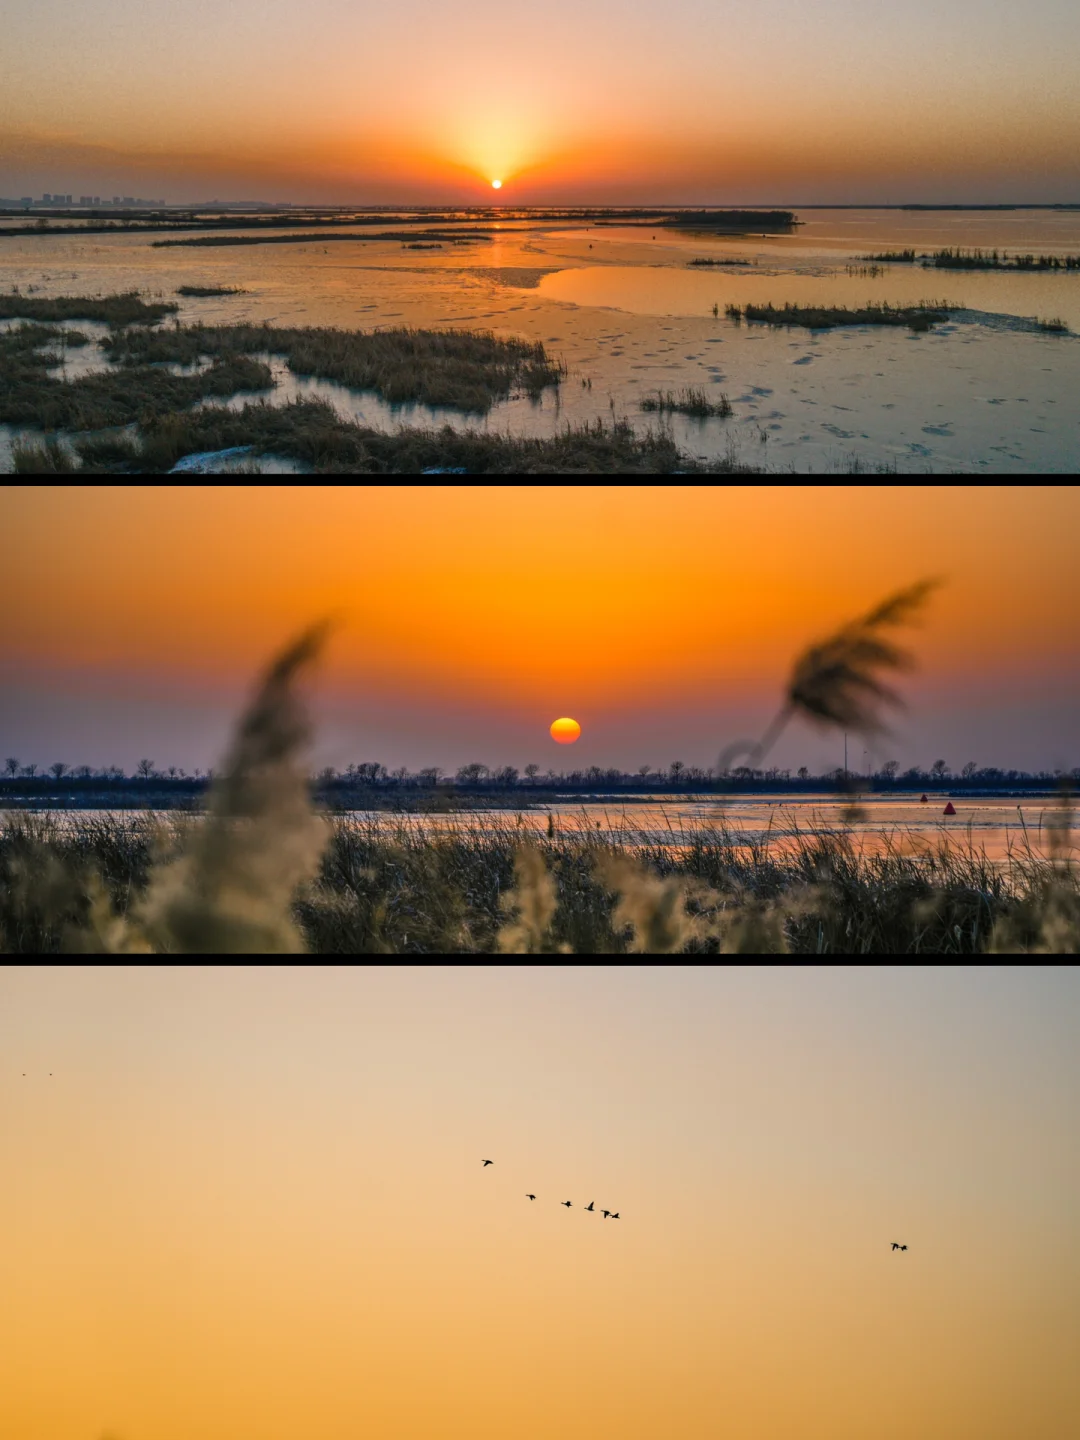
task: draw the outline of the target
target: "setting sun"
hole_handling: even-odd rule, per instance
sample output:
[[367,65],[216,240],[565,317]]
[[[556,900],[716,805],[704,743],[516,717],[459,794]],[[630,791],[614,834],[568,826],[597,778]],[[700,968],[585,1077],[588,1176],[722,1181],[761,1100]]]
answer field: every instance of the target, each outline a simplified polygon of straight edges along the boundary
[[581,735],[581,726],[573,719],[564,717],[553,722],[550,728],[550,734],[555,741],[560,744],[574,744]]
[[500,179],[496,179],[491,182],[493,188],[497,190],[501,188],[503,183]]

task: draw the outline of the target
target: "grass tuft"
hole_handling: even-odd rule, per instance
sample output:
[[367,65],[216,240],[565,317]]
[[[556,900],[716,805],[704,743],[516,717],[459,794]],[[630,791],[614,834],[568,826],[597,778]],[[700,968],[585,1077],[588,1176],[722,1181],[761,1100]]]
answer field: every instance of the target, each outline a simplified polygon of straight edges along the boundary
[[182,285],[176,290],[176,294],[183,297],[194,298],[221,297],[248,293],[242,288],[220,285],[199,286],[195,285]]
[[657,391],[656,395],[643,398],[640,402],[640,409],[647,412],[676,413],[700,419],[713,417],[728,418],[734,413],[727,395],[722,392],[717,401],[710,401],[703,388],[687,387],[675,392]]
[[799,326],[811,329],[824,329],[847,325],[869,325],[902,326],[916,332],[924,332],[949,318],[949,309],[944,303],[924,304],[911,307],[893,307],[886,302],[858,308],[844,306],[826,307],[799,306],[788,303],[781,307],[765,305],[726,306],[726,314],[738,324],[743,320],[777,326]]
[[144,302],[135,291],[103,297],[57,297],[52,299],[27,296],[14,291],[0,294],[0,319],[14,318],[42,321],[63,321],[78,319],[103,322],[113,327],[136,325],[153,325],[180,308],[173,302]]

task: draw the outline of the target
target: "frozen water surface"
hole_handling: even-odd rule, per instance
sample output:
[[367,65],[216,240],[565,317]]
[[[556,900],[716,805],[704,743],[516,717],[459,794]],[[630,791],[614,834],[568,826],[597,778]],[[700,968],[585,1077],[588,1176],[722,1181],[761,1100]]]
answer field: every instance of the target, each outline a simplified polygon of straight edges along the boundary
[[[908,212],[801,211],[804,224],[788,237],[720,237],[635,227],[517,221],[501,224],[493,239],[417,252],[377,236],[293,245],[154,249],[147,233],[0,239],[0,288],[35,286],[36,295],[93,294],[138,289],[149,298],[173,298],[182,284],[241,286],[245,295],[179,300],[181,320],[219,324],[237,321],[366,329],[394,325],[477,328],[539,340],[570,369],[564,384],[537,403],[514,397],[481,418],[418,406],[391,407],[369,394],[293,375],[274,357],[273,404],[298,395],[322,395],[344,416],[377,426],[442,425],[544,436],[569,423],[625,416],[643,431],[659,422],[638,407],[649,391],[692,385],[727,392],[736,412],[728,421],[671,417],[670,430],[687,452],[703,457],[732,454],[781,472],[829,473],[856,457],[867,466],[890,465],[907,474],[1073,474],[1080,463],[1080,340],[1037,332],[1031,320],[1059,316],[1080,333],[1080,274],[944,271],[889,264],[879,276],[848,274],[864,253],[957,246],[1080,255],[1080,211]],[[924,335],[884,327],[851,327],[822,332],[735,325],[723,315],[727,303],[896,304],[946,299],[957,307],[949,322]],[[63,357],[68,376],[106,363],[97,343]],[[747,266],[689,268],[693,257],[749,261]],[[11,430],[0,426],[0,469],[10,470]],[[74,320],[70,326],[94,335],[96,327]]]

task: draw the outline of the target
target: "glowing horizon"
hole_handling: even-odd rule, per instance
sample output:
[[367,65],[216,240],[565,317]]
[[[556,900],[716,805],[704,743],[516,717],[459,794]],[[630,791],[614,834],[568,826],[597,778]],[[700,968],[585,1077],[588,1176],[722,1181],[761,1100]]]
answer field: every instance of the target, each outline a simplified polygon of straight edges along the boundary
[[[217,764],[235,710],[256,671],[298,630],[323,614],[341,616],[319,683],[321,756],[335,766],[373,758],[392,765],[527,764],[549,754],[551,717],[573,715],[583,730],[572,754],[579,765],[714,764],[721,744],[764,727],[800,649],[924,575],[948,578],[913,640],[920,668],[902,687],[909,703],[887,758],[1069,770],[1077,764],[1078,595],[1071,562],[1080,490],[1058,485],[219,486],[6,486],[0,505],[0,601],[10,621],[0,642],[0,725],[7,753],[26,761],[133,765],[143,756],[190,769]],[[774,762],[826,772],[836,762],[834,740],[794,726]],[[874,537],[888,534],[887,559]]]
[[149,0],[127,19],[130,0],[105,0],[74,14],[58,0],[44,0],[13,15],[5,38],[9,60],[0,120],[0,193],[10,198],[59,189],[153,193],[176,203],[209,196],[334,203],[461,203],[490,193],[495,178],[512,187],[516,203],[826,203],[1064,201],[1080,199],[1080,159],[1072,138],[1080,127],[1080,95],[1072,74],[1080,43],[1079,13],[1063,0],[1032,0],[1022,28],[971,0],[943,8],[925,0],[901,8],[876,0],[871,12],[849,0],[810,10],[792,0],[736,0],[710,11],[675,0],[659,29],[641,0],[589,9],[559,3],[539,31],[534,17],[493,0],[475,0],[465,15],[430,12],[426,0],[412,0],[374,16],[333,0],[319,0],[298,33],[293,10],[279,2],[257,10],[245,0],[195,25],[166,0]]

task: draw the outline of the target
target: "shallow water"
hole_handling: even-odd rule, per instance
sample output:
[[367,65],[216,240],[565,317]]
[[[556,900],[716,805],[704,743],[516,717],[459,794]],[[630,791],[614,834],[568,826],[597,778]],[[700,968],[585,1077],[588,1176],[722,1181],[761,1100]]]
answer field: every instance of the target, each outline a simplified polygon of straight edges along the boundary
[[[879,855],[889,850],[909,854],[936,854],[943,846],[981,856],[998,865],[1027,857],[1050,858],[1052,833],[1062,817],[1060,802],[1055,796],[955,797],[956,817],[943,815],[948,795],[935,795],[924,805],[917,796],[866,797],[857,801],[857,810],[834,794],[805,796],[767,795],[724,798],[693,796],[557,796],[536,801],[534,809],[487,809],[427,814],[362,811],[346,812],[346,816],[390,832],[401,829],[417,835],[479,830],[546,834],[550,815],[562,835],[599,835],[630,845],[686,846],[692,835],[722,830],[740,847],[768,845],[781,850],[801,837],[843,835],[860,854]],[[69,829],[112,814],[135,826],[145,823],[146,812],[52,811],[56,823]],[[1074,830],[1066,842],[1073,863],[1080,863],[1080,838]],[[165,811],[155,815],[166,823],[178,813]]]
[[[685,845],[693,832],[724,830],[741,846],[769,845],[781,849],[805,836],[845,835],[861,854],[881,854],[891,849],[905,853],[935,853],[941,846],[975,853],[997,864],[1026,855],[1049,858],[1051,830],[1061,811],[1055,797],[957,799],[955,818],[943,815],[948,796],[936,796],[926,805],[914,797],[868,797],[853,811],[849,801],[830,795],[804,797],[776,796],[737,797],[721,800],[710,797],[612,797],[558,797],[553,803],[541,802],[536,811],[493,810],[443,815],[399,816],[376,812],[356,812],[357,817],[383,824],[444,833],[472,825],[546,833],[550,813],[559,833],[598,833],[626,844]],[[1080,848],[1073,846],[1073,859],[1080,859]]]
[[[232,247],[154,249],[148,233],[0,239],[0,287],[33,285],[43,295],[139,290],[170,299],[180,284],[240,285],[246,295],[179,301],[183,322],[265,321],[285,325],[468,327],[539,339],[570,368],[566,382],[537,403],[514,398],[481,417],[385,404],[369,394],[292,376],[277,364],[274,403],[299,394],[322,394],[344,415],[384,427],[441,424],[546,436],[571,423],[625,416],[642,432],[659,423],[638,408],[649,391],[702,385],[728,394],[737,413],[729,421],[672,418],[670,432],[689,453],[706,458],[731,454],[781,470],[828,474],[847,462],[894,465],[903,473],[982,474],[1073,473],[1080,464],[1080,340],[1032,332],[1024,318],[1061,315],[1080,331],[1080,275],[939,271],[892,264],[880,278],[846,274],[858,255],[882,250],[955,245],[1080,254],[1080,211],[925,212],[809,210],[792,236],[719,237],[626,225],[596,226],[521,220],[501,224],[494,239],[416,252],[367,230],[353,239]],[[965,308],[950,323],[922,336],[880,327],[851,327],[817,333],[732,324],[722,313],[728,302],[909,303],[926,298],[948,300]],[[745,268],[693,270],[686,263],[699,255],[756,261]],[[0,469],[10,469],[10,431],[0,430]]]

